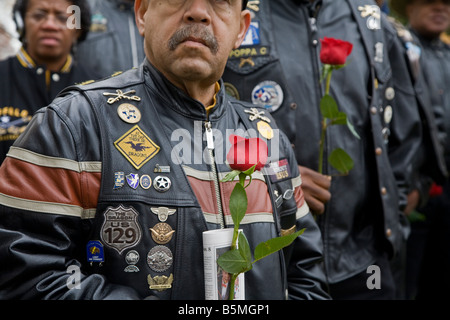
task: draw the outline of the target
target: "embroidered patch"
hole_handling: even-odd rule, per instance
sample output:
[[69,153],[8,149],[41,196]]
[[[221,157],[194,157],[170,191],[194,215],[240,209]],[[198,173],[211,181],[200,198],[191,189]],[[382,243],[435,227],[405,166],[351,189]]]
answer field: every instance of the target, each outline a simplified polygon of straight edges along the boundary
[[136,169],[139,169],[159,152],[160,147],[153,142],[142,130],[137,124],[114,143],[115,146]]
[[87,256],[88,262],[92,263],[96,262],[100,263],[104,262],[104,252],[102,243],[99,241],[89,241],[87,245]]
[[252,102],[257,105],[263,107],[270,112],[274,112],[279,109],[283,102],[284,98],[284,94],[282,89],[280,85],[273,81],[264,81],[259,84],[253,89],[252,96]]
[[267,168],[268,173],[270,176],[272,182],[274,183],[287,179],[291,177],[291,173],[289,165],[287,159],[283,159],[276,162],[271,162]]
[[241,45],[243,46],[247,46],[258,45],[261,43],[260,36],[260,29],[259,22],[255,21],[252,21],[250,25],[248,30]]
[[120,254],[126,249],[135,246],[141,240],[142,232],[137,220],[138,216],[138,212],[134,208],[121,206],[114,208],[110,207],[105,211],[104,216],[105,219],[101,229],[101,240],[109,247],[113,248]]

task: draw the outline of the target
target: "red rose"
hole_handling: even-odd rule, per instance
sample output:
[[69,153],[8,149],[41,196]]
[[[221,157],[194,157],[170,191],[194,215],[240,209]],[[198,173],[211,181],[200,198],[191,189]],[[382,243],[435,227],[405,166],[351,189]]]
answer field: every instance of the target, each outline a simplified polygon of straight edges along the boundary
[[230,135],[229,139],[232,145],[227,155],[227,160],[229,165],[232,170],[246,171],[256,164],[255,170],[261,170],[265,165],[267,161],[268,155],[268,148],[266,143],[262,139],[258,138],[251,138],[247,139],[236,135]]
[[353,46],[350,42],[332,38],[328,38],[324,37],[326,38],[320,40],[322,45],[320,53],[320,59],[323,64],[336,65],[345,65],[347,57],[351,54]]
[[429,196],[432,197],[436,197],[442,195],[443,191],[443,187],[433,182],[430,188],[429,192]]

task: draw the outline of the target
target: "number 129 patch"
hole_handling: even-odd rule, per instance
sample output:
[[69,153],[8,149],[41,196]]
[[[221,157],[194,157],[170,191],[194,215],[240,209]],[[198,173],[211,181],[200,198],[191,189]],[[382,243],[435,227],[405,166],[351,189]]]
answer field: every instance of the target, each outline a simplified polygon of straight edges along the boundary
[[105,219],[101,229],[101,239],[107,246],[117,250],[120,255],[125,249],[133,247],[141,240],[142,234],[141,229],[137,221],[138,213],[135,209],[131,207],[127,208],[121,205],[115,208],[109,207],[104,214]]

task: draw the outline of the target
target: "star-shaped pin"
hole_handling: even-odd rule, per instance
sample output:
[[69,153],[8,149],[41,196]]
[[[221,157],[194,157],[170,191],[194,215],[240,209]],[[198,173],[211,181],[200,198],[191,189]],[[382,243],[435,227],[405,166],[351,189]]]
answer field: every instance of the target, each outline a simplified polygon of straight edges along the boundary
[[165,192],[169,190],[171,186],[171,181],[168,177],[162,176],[157,176],[154,180],[154,188],[159,192]]

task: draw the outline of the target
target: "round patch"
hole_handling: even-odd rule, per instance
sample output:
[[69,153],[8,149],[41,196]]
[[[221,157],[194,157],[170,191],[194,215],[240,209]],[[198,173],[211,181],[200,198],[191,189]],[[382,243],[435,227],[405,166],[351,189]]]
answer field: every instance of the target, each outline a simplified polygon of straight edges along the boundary
[[173,262],[173,257],[172,253],[169,248],[168,248],[164,246],[157,246],[153,248],[152,248],[148,254],[147,258],[147,262],[149,266],[153,271],[158,272],[163,272],[169,269],[171,266]]
[[265,108],[270,112],[273,112],[279,109],[279,108],[283,102],[284,98],[284,94],[282,89],[280,85],[273,81],[264,81],[255,87],[252,92],[252,102],[255,104]]
[[171,185],[171,181],[168,177],[162,176],[157,176],[154,180],[153,186],[157,192],[166,192],[170,189]]
[[133,105],[128,103],[125,103],[118,106],[117,112],[119,116],[123,121],[127,123],[134,124],[138,123],[141,119],[141,114],[139,110],[136,106]]
[[152,239],[158,244],[167,244],[172,239],[173,235],[175,232],[169,224],[165,223],[158,223],[152,228],[150,228]]
[[240,100],[240,96],[238,91],[236,87],[230,83],[226,82],[225,81],[224,85],[226,93],[232,97],[238,100]]
[[150,176],[148,175],[142,175],[140,179],[140,184],[142,188],[147,190],[151,187],[152,183],[152,180]]
[[125,257],[125,260],[127,264],[133,265],[137,264],[140,258],[139,254],[136,250],[132,250],[128,252]]

